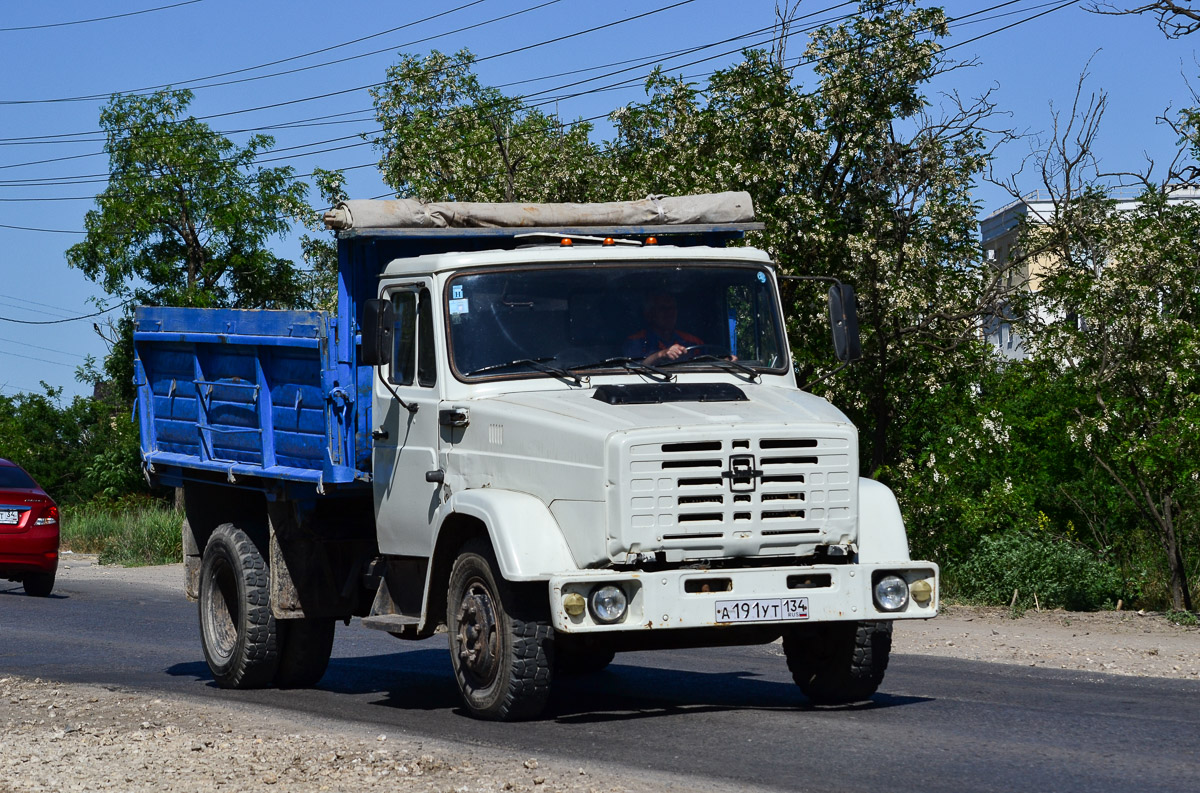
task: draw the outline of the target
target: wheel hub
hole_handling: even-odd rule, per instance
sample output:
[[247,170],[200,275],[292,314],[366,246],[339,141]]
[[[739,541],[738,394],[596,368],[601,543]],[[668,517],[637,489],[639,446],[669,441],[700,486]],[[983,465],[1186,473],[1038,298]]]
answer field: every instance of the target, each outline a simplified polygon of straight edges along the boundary
[[497,622],[494,601],[482,583],[473,581],[463,594],[457,617],[458,657],[462,667],[485,681],[491,680],[496,674],[499,660]]

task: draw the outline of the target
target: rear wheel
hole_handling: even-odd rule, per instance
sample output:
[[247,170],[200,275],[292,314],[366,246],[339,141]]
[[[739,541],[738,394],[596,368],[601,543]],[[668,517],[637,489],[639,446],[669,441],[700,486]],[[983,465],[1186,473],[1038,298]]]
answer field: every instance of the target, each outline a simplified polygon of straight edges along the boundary
[[27,595],[38,597],[46,597],[50,595],[54,587],[56,574],[54,571],[47,573],[30,573],[24,576],[22,582],[24,590]]
[[544,709],[550,694],[553,659],[553,633],[545,597],[530,589],[509,583],[501,577],[490,544],[473,540],[463,548],[453,566],[448,590],[447,621],[452,665],[462,700],[472,715],[482,719],[511,721],[537,717]]
[[284,688],[305,688],[315,686],[325,673],[331,654],[334,639],[336,620],[329,618],[308,618],[276,621],[279,649],[279,664],[274,681],[277,686]]
[[784,636],[783,646],[793,678],[802,691],[813,703],[822,705],[843,704],[865,700],[875,693],[882,681],[889,660],[892,632],[892,622],[831,622],[798,628]]
[[268,566],[257,547],[244,530],[226,522],[214,530],[204,550],[199,580],[199,613],[203,650],[208,665],[218,685],[224,688],[245,689],[267,686],[273,682],[279,665],[277,624],[270,611]]

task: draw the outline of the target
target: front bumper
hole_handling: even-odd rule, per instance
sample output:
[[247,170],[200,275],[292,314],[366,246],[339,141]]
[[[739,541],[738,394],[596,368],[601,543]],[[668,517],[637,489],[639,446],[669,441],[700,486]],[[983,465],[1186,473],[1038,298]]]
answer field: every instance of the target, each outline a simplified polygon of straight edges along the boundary
[[[655,572],[577,571],[551,576],[549,582],[552,623],[557,631],[574,634],[621,631],[706,628],[720,629],[737,625],[779,625],[829,621],[928,619],[937,615],[940,589],[939,568],[932,562],[919,561],[890,564],[825,565],[738,569],[684,569]],[[587,608],[579,615],[568,614],[563,597],[577,593],[587,599],[594,587],[608,584],[621,586],[629,603],[624,619],[611,625],[598,622]],[[881,611],[872,600],[873,582],[886,573],[902,576],[911,586],[918,581],[927,581],[932,589],[927,603],[917,603],[912,597],[901,611]]]

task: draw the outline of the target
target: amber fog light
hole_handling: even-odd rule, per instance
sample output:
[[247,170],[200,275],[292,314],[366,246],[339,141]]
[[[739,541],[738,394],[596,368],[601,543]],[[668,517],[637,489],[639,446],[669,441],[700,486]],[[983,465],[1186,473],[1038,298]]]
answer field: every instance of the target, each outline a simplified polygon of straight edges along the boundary
[[582,594],[576,593],[568,593],[562,597],[563,608],[568,616],[575,618],[582,616],[586,608],[586,601]]
[[931,583],[927,580],[922,579],[917,581],[910,585],[909,590],[910,595],[917,604],[923,607],[928,605],[932,599],[933,589]]

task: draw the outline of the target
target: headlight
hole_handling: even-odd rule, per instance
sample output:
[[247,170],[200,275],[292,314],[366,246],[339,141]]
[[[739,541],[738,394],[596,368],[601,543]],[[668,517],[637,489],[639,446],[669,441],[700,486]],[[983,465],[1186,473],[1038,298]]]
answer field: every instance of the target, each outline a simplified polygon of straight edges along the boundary
[[875,583],[874,590],[875,603],[881,611],[893,612],[901,610],[907,604],[909,595],[907,583],[897,575],[887,575],[882,577]]
[[602,585],[594,588],[589,599],[592,616],[600,623],[609,624],[617,622],[624,618],[628,604],[626,595],[620,587],[613,585]]

